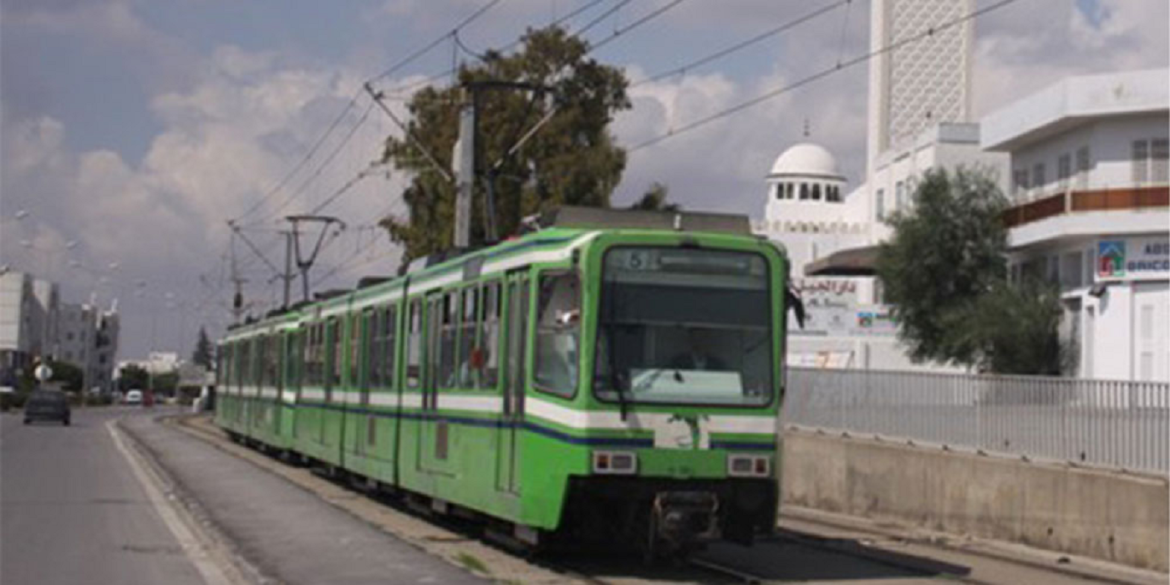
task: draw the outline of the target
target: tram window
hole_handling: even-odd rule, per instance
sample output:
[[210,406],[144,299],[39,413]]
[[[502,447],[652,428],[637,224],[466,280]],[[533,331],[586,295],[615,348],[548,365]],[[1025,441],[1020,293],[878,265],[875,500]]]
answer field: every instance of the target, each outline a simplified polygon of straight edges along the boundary
[[364,344],[367,350],[365,365],[366,376],[363,388],[382,388],[381,369],[382,354],[381,349],[382,340],[381,318],[384,311],[380,309],[367,309],[364,314],[365,331]]
[[396,386],[395,381],[396,354],[397,314],[396,306],[388,306],[385,310],[379,313],[382,323],[380,329],[382,333],[382,342],[379,351],[379,361],[382,373],[381,378],[383,387],[392,388]]
[[300,360],[300,350],[298,341],[300,335],[300,331],[291,331],[287,336],[286,340],[284,366],[285,378],[285,386],[289,388],[299,388],[298,367]]
[[349,386],[355,388],[362,387],[361,378],[361,372],[362,322],[362,316],[359,314],[353,314],[349,320],[350,324],[348,372],[349,372]]
[[276,387],[279,383],[278,379],[279,365],[279,338],[275,335],[269,335],[264,338],[264,378],[263,385],[267,387]]
[[437,349],[438,353],[436,377],[434,381],[436,386],[444,388],[452,388],[460,386],[456,377],[458,358],[457,351],[459,295],[456,291],[444,294],[441,303],[441,311],[438,332]]
[[440,360],[439,351],[444,304],[442,298],[432,298],[428,303],[426,317],[425,331],[423,336],[425,349],[424,361],[426,365],[423,380],[423,386],[432,389],[438,386],[438,368]]
[[240,343],[241,350],[240,353],[240,368],[239,385],[242,387],[250,384],[250,347],[251,343],[250,340],[245,340]]
[[410,303],[407,327],[407,357],[406,380],[407,388],[414,389],[421,387],[421,312],[421,301],[416,299]]
[[329,319],[327,331],[326,332],[329,350],[327,355],[328,367],[327,369],[328,377],[326,381],[327,394],[326,401],[332,401],[332,389],[341,384],[342,358],[342,345],[341,341],[342,337],[341,324],[335,316]]
[[491,282],[482,289],[482,306],[478,348],[479,352],[478,381],[478,387],[485,389],[495,388],[498,380],[499,364],[499,349],[498,345],[500,309],[500,284],[496,282]]
[[575,391],[578,380],[580,304],[580,287],[576,272],[543,276],[540,281],[536,336],[536,357],[534,383],[541,390],[564,396],[571,396]]
[[454,385],[460,388],[472,388],[477,386],[476,378],[482,365],[482,353],[479,349],[476,336],[478,331],[480,292],[478,287],[470,287],[465,289],[460,293],[461,303],[458,350],[459,368],[456,374],[458,378]]
[[309,324],[304,332],[305,338],[302,345],[303,352],[304,374],[302,380],[302,384],[311,386],[315,384],[316,380],[315,355],[316,325]]

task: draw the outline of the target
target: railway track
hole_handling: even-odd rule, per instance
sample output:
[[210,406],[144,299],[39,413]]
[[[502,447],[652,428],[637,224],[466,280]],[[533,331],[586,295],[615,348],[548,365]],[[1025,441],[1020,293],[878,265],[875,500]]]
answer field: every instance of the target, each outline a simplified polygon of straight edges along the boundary
[[[527,566],[527,578],[542,574],[543,578],[506,579],[510,582],[574,582],[611,585],[636,585],[656,583],[720,583],[767,584],[793,581],[944,578],[955,581],[974,584],[1008,582],[998,578],[983,580],[972,575],[971,558],[958,558],[954,555],[979,553],[940,546],[900,547],[898,538],[858,529],[845,530],[842,526],[801,517],[798,529],[781,528],[774,537],[763,539],[752,548],[719,543],[685,561],[647,566],[639,555],[628,552],[587,552],[533,556],[497,544],[486,537],[483,527],[442,515],[425,513],[382,497],[342,498],[325,498],[336,505],[365,500],[385,509],[378,514],[414,517],[429,524],[431,535],[420,539],[377,521],[372,523],[437,555],[450,559],[460,556],[451,552],[460,547],[476,547],[476,554],[492,568],[494,578],[501,575],[495,568],[502,565]],[[180,421],[180,425],[193,435],[274,470],[287,470],[281,474],[291,479],[290,466],[269,455],[232,443],[215,429]],[[1062,574],[1078,582],[1099,581],[1125,583],[1134,581],[1104,579],[1047,567],[1050,578]],[[341,478],[315,478],[357,495],[365,492]],[[1035,563],[1015,562],[1019,567],[1041,569]],[[348,512],[361,516],[368,513],[346,507]],[[313,492],[318,490],[309,485],[301,485]],[[445,530],[446,537],[434,534]],[[999,559],[1010,565],[1014,561]]]

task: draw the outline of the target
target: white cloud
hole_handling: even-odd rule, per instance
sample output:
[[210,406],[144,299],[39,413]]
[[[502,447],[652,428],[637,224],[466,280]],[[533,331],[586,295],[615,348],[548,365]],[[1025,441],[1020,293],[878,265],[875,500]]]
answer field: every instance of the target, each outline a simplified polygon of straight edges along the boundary
[[[31,219],[15,230],[4,229],[5,263],[15,257],[27,270],[39,270],[32,249],[13,248],[10,236],[55,242],[57,253],[78,259],[84,265],[103,266],[114,260],[126,268],[127,279],[146,278],[156,290],[170,289],[189,302],[209,292],[198,285],[197,274],[214,269],[228,241],[225,221],[242,213],[267,193],[306,152],[347,103],[358,84],[356,74],[284,66],[273,55],[248,53],[235,47],[217,50],[190,91],[166,93],[153,99],[153,107],[164,126],[140,161],[127,161],[109,149],[74,153],[66,147],[67,127],[49,117],[4,122],[3,187],[6,203],[28,207]],[[284,246],[274,245],[280,216],[309,211],[380,155],[380,143],[391,129],[380,121],[383,114],[375,109],[330,165],[311,181],[312,174],[358,120],[370,101],[363,96],[309,163],[266,205],[246,220],[262,230],[249,235],[261,247],[271,247],[269,258],[280,266]],[[363,230],[361,245],[369,247],[369,254],[356,254],[353,238],[344,235],[326,250],[313,274],[321,275],[334,263],[353,258],[354,268],[339,272],[331,285],[351,285],[359,274],[391,271],[397,257],[384,238],[371,242],[370,230]],[[404,178],[376,176],[364,180],[322,212],[339,216],[353,226],[373,224],[375,211],[386,209],[401,190]],[[245,259],[249,252],[241,245],[237,251],[250,268],[248,294],[269,299],[268,284],[260,262]],[[303,194],[278,211],[277,207],[301,184],[308,184]],[[82,244],[66,254],[58,243],[73,238]],[[381,262],[360,265],[371,253],[383,258]],[[77,275],[64,273],[61,280],[78,281]]]

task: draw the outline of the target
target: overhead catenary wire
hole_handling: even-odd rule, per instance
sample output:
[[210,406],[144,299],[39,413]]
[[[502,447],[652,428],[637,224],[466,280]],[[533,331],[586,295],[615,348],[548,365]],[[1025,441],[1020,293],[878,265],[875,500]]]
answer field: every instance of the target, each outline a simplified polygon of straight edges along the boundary
[[281,211],[288,207],[295,199],[305,192],[308,188],[336,158],[357,132],[366,122],[376,103],[370,103],[354,125],[312,174],[301,183],[299,187],[276,208],[268,217],[278,217]]
[[315,141],[313,145],[299,161],[285,174],[281,180],[243,213],[236,217],[234,221],[240,221],[263,206],[269,200],[284,188],[288,183],[311,159],[321,147],[327,139],[346,117],[356,104],[361,94],[360,88],[351,96],[346,105],[321,136]]
[[[450,77],[459,71],[456,66],[444,71],[427,76],[422,79],[409,82],[384,89],[382,93],[386,98],[399,97],[425,86],[431,85],[440,80]],[[558,26],[572,19],[605,0],[593,0],[554,21],[549,26]],[[523,42],[523,36],[507,44],[492,50],[492,52],[502,54],[506,53]],[[487,52],[479,52],[466,46],[460,38],[460,43],[465,48],[465,52],[478,59],[483,60],[487,58]]]
[[657,17],[681,4],[684,0],[673,0],[673,1],[645,15],[626,26],[620,28],[616,28],[611,35],[591,45],[590,50],[591,52],[596,50],[615,40],[626,33]]
[[684,74],[694,69],[710,63],[764,41],[830,12],[843,5],[847,5],[853,0],[839,0],[830,4],[817,9],[767,30],[745,40],[719,50],[672,69],[660,72],[630,84],[631,88],[666,78]]
[[377,75],[367,80],[367,83],[372,83],[388,77],[457,34],[459,30],[465,27],[503,0],[492,0],[461,21],[449,32],[435,39],[425,46],[408,55]]
[[775,89],[708,116],[699,119],[642,142],[627,149],[628,153],[636,152],[755,106],[831,75],[840,71],[932,36],[938,33],[1018,1],[1019,0],[1001,0],[969,13],[930,27],[917,33],[846,61],[838,61],[835,65],[800,79],[795,82]]

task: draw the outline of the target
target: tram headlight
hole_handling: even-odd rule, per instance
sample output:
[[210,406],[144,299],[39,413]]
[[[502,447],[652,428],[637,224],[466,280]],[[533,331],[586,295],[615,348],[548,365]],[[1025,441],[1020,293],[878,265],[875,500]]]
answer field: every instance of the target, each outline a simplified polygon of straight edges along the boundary
[[738,454],[730,454],[727,460],[727,472],[729,476],[738,477],[766,477],[770,475],[771,461],[769,456],[750,455]]
[[595,474],[615,474],[624,475],[635,474],[637,471],[637,457],[635,453],[624,451],[595,451],[593,454],[592,467]]

